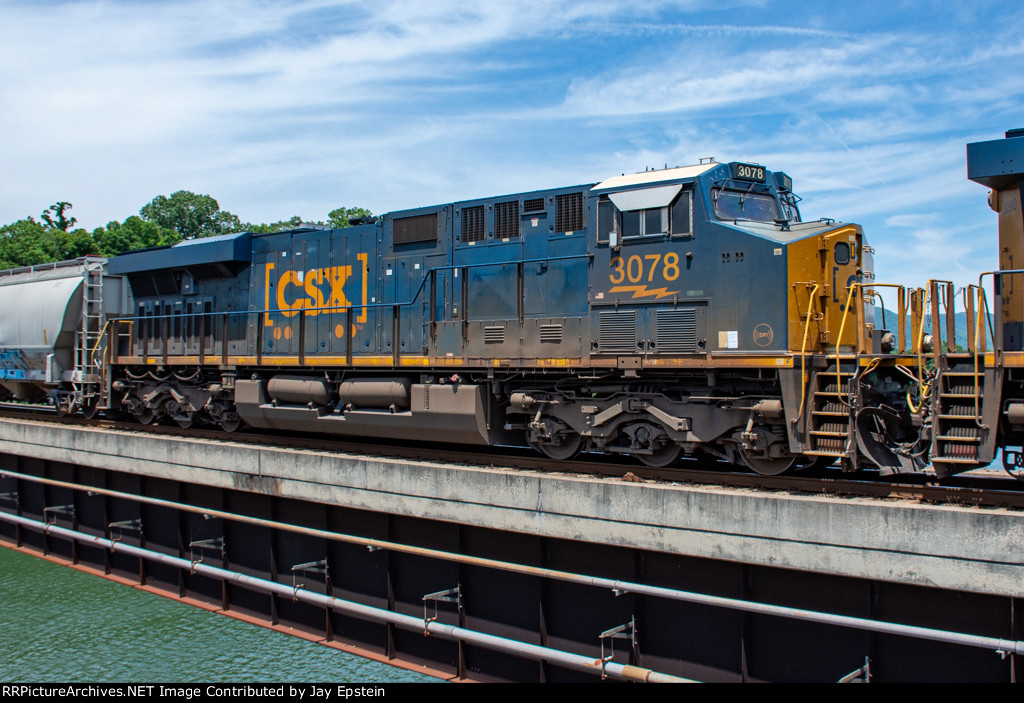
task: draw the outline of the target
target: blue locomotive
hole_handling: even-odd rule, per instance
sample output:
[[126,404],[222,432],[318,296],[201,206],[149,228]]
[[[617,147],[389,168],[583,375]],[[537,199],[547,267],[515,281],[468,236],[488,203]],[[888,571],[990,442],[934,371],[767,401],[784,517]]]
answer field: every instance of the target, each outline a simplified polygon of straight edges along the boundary
[[929,459],[942,476],[990,462],[995,453],[1000,404],[989,399],[1000,392],[976,328],[971,350],[959,353],[939,321],[954,297],[938,281],[913,291],[894,286],[900,312],[891,331],[877,321],[875,301],[886,286],[873,280],[871,251],[859,226],[826,220],[803,222],[790,177],[757,164],[710,162],[620,176],[593,184],[466,201],[391,213],[336,230],[313,226],[271,234],[235,233],[111,258],[98,280],[83,277],[71,351],[43,353],[34,381],[0,380],[11,390],[47,388],[62,411],[124,411],[142,422],[211,423],[231,432],[241,426],[437,442],[528,445],[554,459],[567,459],[581,451],[627,454],[651,466],[669,466],[682,456],[709,455],[773,475],[801,465],[840,463],[847,469],[878,468],[884,473],[920,470]]

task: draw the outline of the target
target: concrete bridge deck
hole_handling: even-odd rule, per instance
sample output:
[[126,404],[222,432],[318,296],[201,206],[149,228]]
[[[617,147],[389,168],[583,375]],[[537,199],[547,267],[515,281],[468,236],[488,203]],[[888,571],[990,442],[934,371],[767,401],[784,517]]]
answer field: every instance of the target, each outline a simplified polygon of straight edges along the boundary
[[618,479],[527,472],[253,446],[231,441],[213,441],[10,420],[0,421],[0,453],[281,498],[482,527],[524,534],[856,578],[1018,598],[1024,596],[1024,510],[919,504],[911,501],[800,495],[756,490],[624,481]]

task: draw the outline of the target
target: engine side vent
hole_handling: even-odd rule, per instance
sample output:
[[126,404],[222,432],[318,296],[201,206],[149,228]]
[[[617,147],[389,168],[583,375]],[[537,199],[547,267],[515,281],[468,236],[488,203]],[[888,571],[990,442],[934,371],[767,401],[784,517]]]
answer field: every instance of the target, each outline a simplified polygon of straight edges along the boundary
[[520,224],[519,217],[519,201],[509,201],[495,204],[495,224],[494,231],[496,239],[518,238],[520,234],[519,229]]
[[479,206],[467,207],[462,209],[461,232],[462,242],[470,242],[483,241],[485,237],[485,227],[484,206]]
[[393,222],[393,242],[397,245],[417,242],[436,241],[438,237],[438,216],[436,212],[423,215],[395,218]]
[[540,212],[544,210],[544,198],[536,198],[534,199],[527,199],[523,201],[523,207],[524,213]]
[[484,326],[484,339],[485,343],[504,343],[505,339],[505,326]]
[[563,337],[563,328],[562,324],[541,324],[539,327],[539,337],[541,343],[552,343],[561,344]]
[[599,352],[604,353],[635,353],[637,349],[636,311],[599,312]]
[[556,232],[571,232],[583,229],[583,202],[582,193],[571,193],[556,196]]
[[660,353],[697,353],[696,311],[692,309],[682,310],[656,310],[656,328],[655,349]]

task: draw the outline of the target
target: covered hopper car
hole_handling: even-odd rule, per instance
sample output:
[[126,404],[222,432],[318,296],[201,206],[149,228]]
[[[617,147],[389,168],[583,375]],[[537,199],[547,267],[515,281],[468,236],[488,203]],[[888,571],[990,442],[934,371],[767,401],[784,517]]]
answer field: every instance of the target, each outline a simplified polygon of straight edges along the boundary
[[[954,289],[938,280],[916,290],[874,281],[871,252],[860,226],[827,220],[803,221],[790,177],[757,164],[708,162],[614,177],[600,183],[473,200],[396,212],[340,230],[312,226],[270,234],[237,233],[67,265],[67,270],[96,271],[53,292],[77,321],[53,350],[38,349],[35,313],[7,305],[20,286],[37,286],[44,274],[22,270],[0,282],[2,385],[19,398],[47,391],[62,412],[122,412],[142,422],[209,423],[230,431],[242,426],[356,436],[489,445],[525,444],[558,461],[587,452],[628,455],[650,466],[669,466],[683,456],[709,455],[771,475],[802,466],[840,463],[845,470],[918,471],[930,463],[940,477],[990,463],[1000,447],[1020,442],[1024,419],[1022,387],[1024,308],[1020,276],[1011,296],[998,294],[1023,256],[994,273],[996,327],[987,333],[983,309],[989,302],[980,284],[964,291],[970,338],[966,352],[953,348]],[[973,161],[971,178],[993,187],[1006,246],[1023,250],[1019,172]],[[987,151],[1024,151],[1024,138],[1008,136]],[[887,321],[875,303],[882,293],[898,311]]]

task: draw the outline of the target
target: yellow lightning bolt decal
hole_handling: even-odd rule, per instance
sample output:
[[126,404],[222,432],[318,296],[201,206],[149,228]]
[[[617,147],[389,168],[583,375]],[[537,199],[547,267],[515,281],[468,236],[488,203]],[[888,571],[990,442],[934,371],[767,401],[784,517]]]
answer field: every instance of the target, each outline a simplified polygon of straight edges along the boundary
[[678,291],[668,291],[666,287],[648,290],[646,285],[639,285],[637,286],[616,286],[610,289],[609,293],[622,292],[633,292],[632,298],[635,299],[645,297],[654,296],[658,299],[678,294]]

